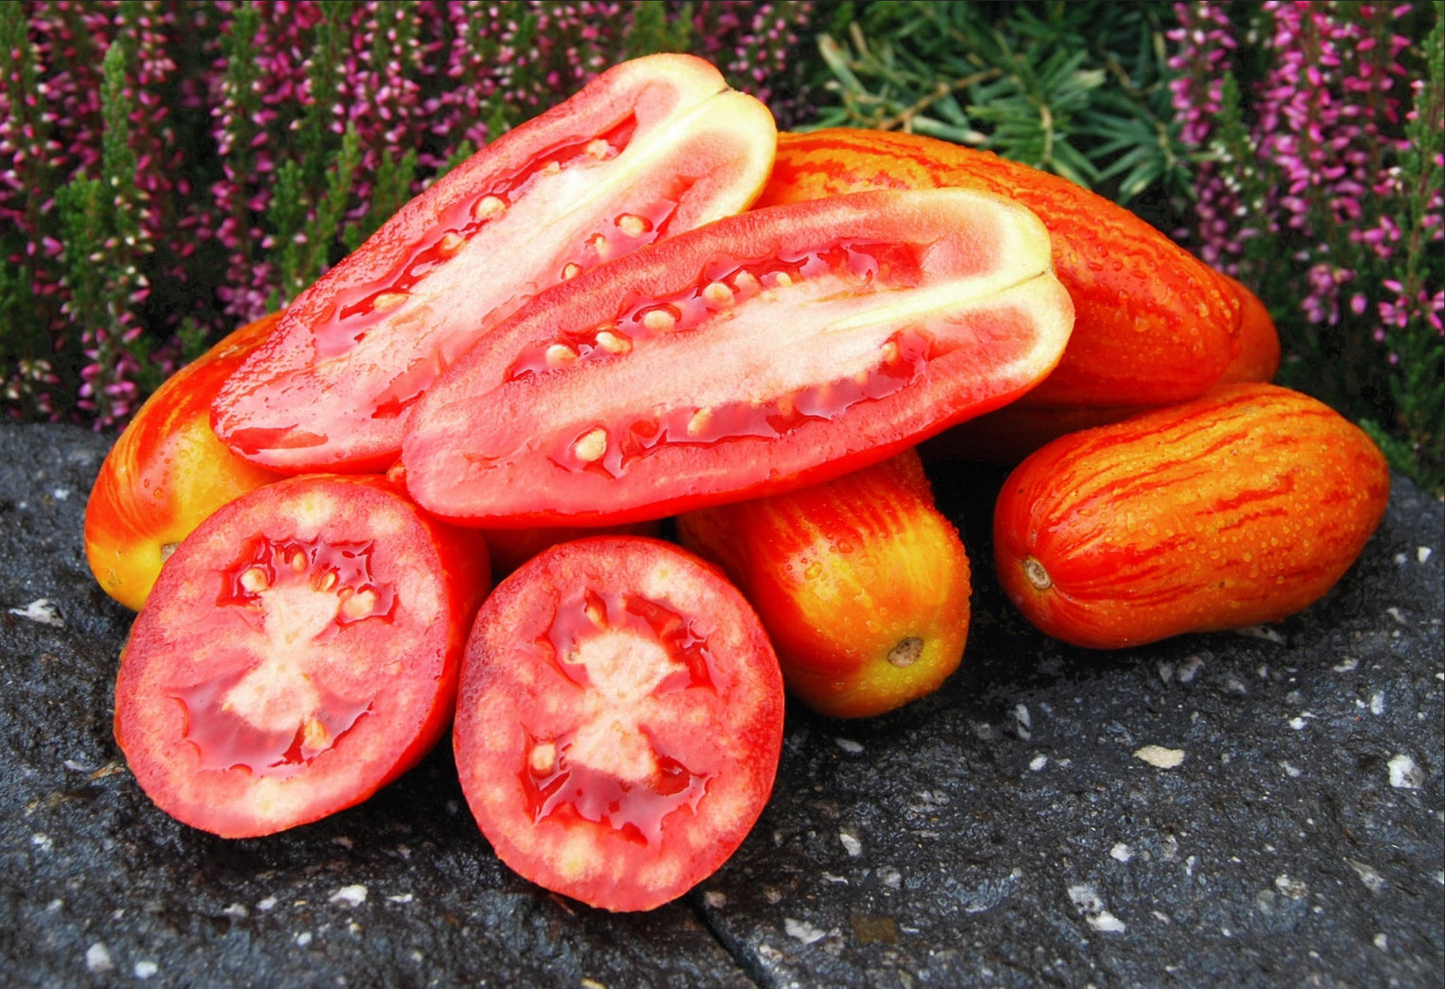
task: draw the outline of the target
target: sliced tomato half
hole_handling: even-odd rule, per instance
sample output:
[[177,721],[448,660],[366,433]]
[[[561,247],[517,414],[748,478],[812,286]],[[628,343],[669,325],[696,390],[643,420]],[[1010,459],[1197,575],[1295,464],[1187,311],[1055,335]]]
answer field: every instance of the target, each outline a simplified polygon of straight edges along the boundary
[[272,341],[235,374],[214,400],[214,431],[241,457],[289,474],[319,470],[380,471],[395,460],[407,411],[441,371],[494,324],[541,290],[651,242],[746,208],[768,178],[777,132],[768,108],[750,96],[729,89],[716,68],[691,55],[663,54],[632,60],[603,73],[566,102],[501,136],[400,210],[359,248],[294,300]]
[[354,805],[412,766],[434,745],[449,724],[466,633],[489,584],[487,555],[479,533],[438,524],[379,479],[313,476],[282,480],[230,502],[195,529],[171,556],[137,617],[123,653],[116,688],[115,734],[136,780],[157,806],[186,824],[227,837],[259,836],[300,825]]
[[525,878],[584,903],[615,911],[645,910],[676,898],[719,868],[747,836],[771,793],[781,748],[784,708],[782,679],[775,654],[753,610],[718,570],[670,544],[641,536],[598,536],[553,546],[502,581],[478,614],[465,654],[453,738],[461,786],[482,831],[500,858]]
[[961,190],[870,192],[756,211],[722,220],[621,259],[540,296],[449,370],[414,410],[402,449],[406,484],[420,504],[442,517],[490,525],[598,523],[657,517],[734,498],[772,493],[863,467],[954,423],[1006,403],[1046,375],[1058,360],[1072,328],[1072,302],[1052,272],[1047,231],[1033,213],[1001,197]]

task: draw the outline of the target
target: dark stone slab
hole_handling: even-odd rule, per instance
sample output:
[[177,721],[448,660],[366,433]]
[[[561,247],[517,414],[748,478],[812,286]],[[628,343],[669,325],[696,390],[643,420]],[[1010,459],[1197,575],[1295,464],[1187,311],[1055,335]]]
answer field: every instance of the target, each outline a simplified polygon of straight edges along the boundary
[[[445,749],[364,806],[283,835],[227,842],[171,822],[138,792],[111,737],[112,679],[130,615],[99,592],[85,566],[80,534],[86,493],[109,440],[69,427],[0,427],[0,985],[13,986],[453,986],[1202,986],[1438,986],[1445,967],[1445,579],[1445,511],[1399,477],[1388,518],[1359,563],[1322,603],[1269,630],[1191,637],[1108,655],[1068,648],[1038,635],[1007,607],[988,571],[988,506],[999,475],[957,464],[933,467],[941,505],[962,524],[975,566],[975,618],[964,669],[937,694],[898,714],[865,722],[838,722],[792,711],[775,796],[755,831],[727,867],[682,900],[647,915],[607,915],[546,894],[501,867],[468,817]],[[1148,745],[1183,756],[1172,769],[1147,761]]]

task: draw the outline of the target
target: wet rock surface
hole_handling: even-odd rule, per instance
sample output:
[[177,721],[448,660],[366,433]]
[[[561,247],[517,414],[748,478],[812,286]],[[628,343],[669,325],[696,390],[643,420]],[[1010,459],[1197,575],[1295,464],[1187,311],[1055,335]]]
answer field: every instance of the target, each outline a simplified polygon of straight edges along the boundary
[[960,464],[932,467],[941,506],[961,523],[975,568],[974,622],[964,668],[936,695],[883,719],[842,723],[791,711],[775,795],[752,835],[725,868],[680,901],[646,915],[608,915],[547,894],[500,866],[466,812],[446,746],[362,807],[265,840],[225,841],[180,825],[153,808],[134,783],[110,734],[114,668],[131,616],[97,589],[85,565],[80,531],[86,495],[110,440],[68,426],[0,427],[0,975],[5,986],[870,986],[1436,986],[1445,964],[1445,580],[1445,510],[1398,476],[1389,516],[1360,561],[1327,598],[1300,616],[1255,632],[1191,636],[1121,653],[1089,653],[1046,640],[1007,607],[988,571],[988,505],[998,474]]

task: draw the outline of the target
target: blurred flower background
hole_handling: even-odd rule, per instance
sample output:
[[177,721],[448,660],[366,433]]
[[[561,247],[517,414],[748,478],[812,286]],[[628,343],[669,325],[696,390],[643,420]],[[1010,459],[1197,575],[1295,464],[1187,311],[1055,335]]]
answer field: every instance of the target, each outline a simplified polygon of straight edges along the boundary
[[8,56],[0,99],[0,379],[6,417],[119,428],[163,378],[235,327],[285,303],[431,181],[498,134],[565,98],[611,63],[659,50],[690,51],[714,61],[734,85],[767,101],[785,129],[843,125],[914,131],[990,150],[1053,171],[1116,199],[1261,295],[1278,324],[1286,353],[1280,382],[1320,397],[1369,429],[1397,467],[1438,493],[1445,487],[1445,248],[1442,244],[1445,59],[1441,0],[1391,4],[1260,0],[1225,2],[837,2],[833,0],[612,2],[387,0],[158,2],[48,0],[0,4],[0,43]]

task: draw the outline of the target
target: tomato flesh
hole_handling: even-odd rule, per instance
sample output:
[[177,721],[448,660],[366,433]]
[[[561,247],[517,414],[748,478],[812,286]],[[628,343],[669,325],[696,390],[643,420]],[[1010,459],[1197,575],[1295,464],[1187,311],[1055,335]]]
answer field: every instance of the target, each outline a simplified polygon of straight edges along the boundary
[[485,548],[478,533],[439,525],[378,479],[317,476],[284,480],[238,499],[202,523],[176,550],[138,616],[122,657],[116,690],[115,733],[139,784],[159,807],[187,824],[228,837],[259,836],[292,827],[354,805],[412,765],[436,742],[449,720],[465,633],[489,585]]
[[212,412],[216,432],[238,455],[281,472],[385,470],[396,458],[407,412],[443,370],[501,320],[543,289],[667,236],[747,207],[766,179],[777,133],[768,109],[751,97],[728,89],[715,68],[692,56],[660,55],[630,61],[604,73],[570,100],[500,137],[404,207],[356,251],[299,296],[284,316],[276,339],[238,371],[216,397]]
[[781,747],[783,710],[782,681],[773,649],[750,607],[717,570],[668,543],[645,537],[595,536],[549,548],[502,581],[479,613],[465,655],[453,739],[462,786],[479,826],[504,862],[534,883],[610,911],[651,909],[680,895],[720,867],[746,836],[769,796]]
[[622,259],[539,296],[447,372],[412,414],[401,454],[409,490],[422,506],[442,517],[486,525],[605,523],[661,516],[706,504],[798,486],[864,466],[956,422],[1003,404],[1045,376],[1061,354],[1072,322],[1072,304],[1052,273],[1046,232],[1034,215],[1000,198],[956,191],[866,193],[729,217]]

